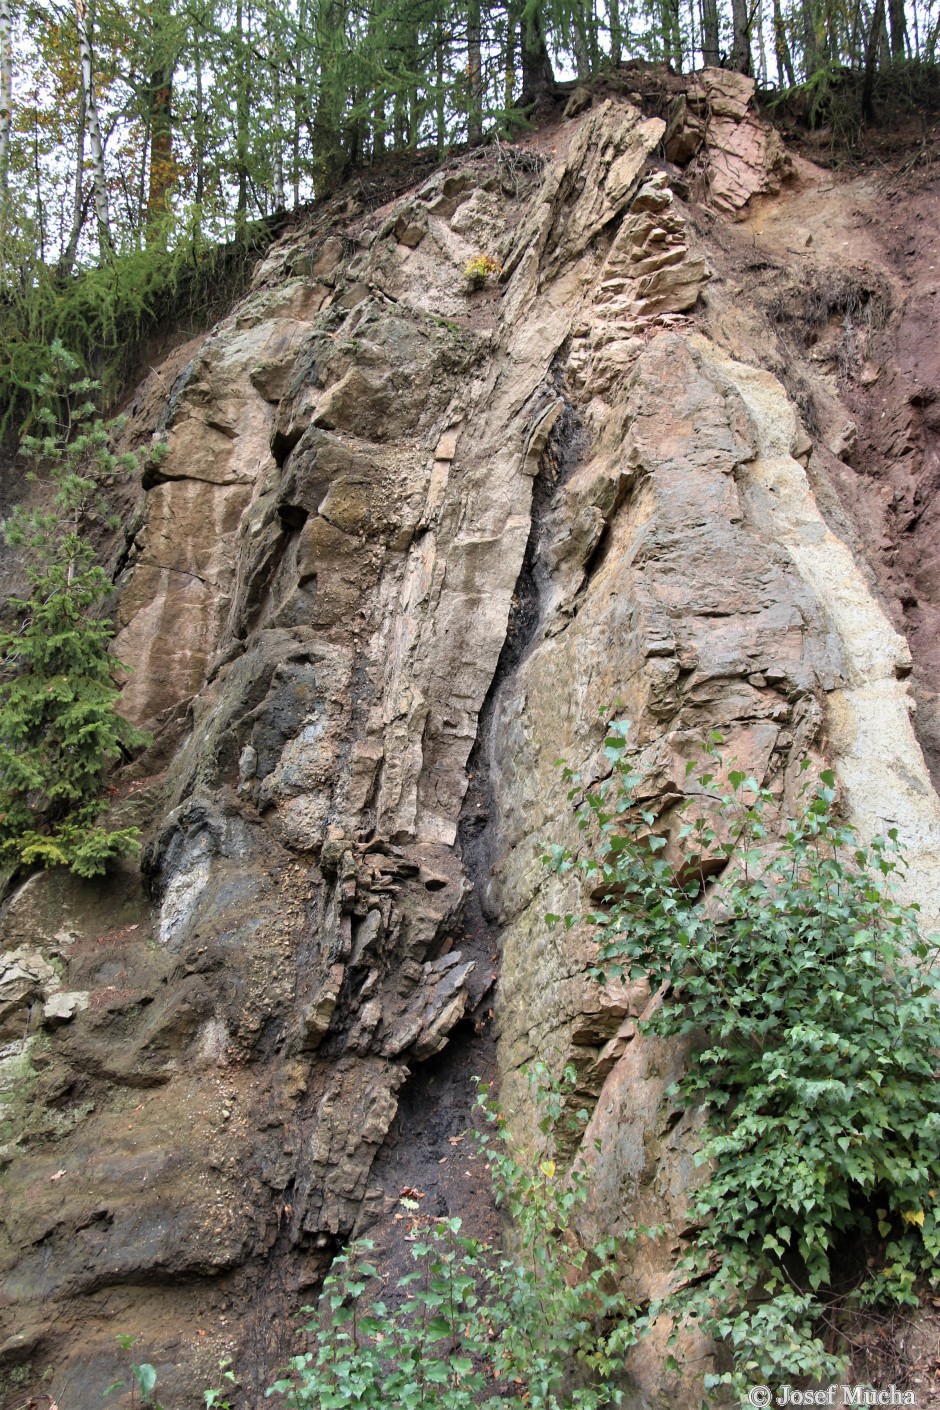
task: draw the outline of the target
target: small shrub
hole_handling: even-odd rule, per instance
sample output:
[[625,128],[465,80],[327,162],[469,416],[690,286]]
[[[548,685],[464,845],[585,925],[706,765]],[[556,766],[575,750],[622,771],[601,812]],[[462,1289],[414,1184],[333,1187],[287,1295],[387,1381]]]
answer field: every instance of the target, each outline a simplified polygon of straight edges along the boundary
[[[102,1392],[102,1399],[107,1398],[113,1391],[130,1389],[132,1403],[150,1410],[164,1410],[154,1396],[158,1378],[156,1370],[152,1364],[129,1361],[130,1381],[115,1381]],[[119,1334],[116,1339],[120,1348],[130,1354],[137,1338],[126,1334]]]
[[580,1249],[572,1229],[574,1215],[586,1200],[589,1173],[575,1168],[564,1179],[552,1154],[555,1125],[576,1074],[567,1068],[561,1085],[545,1085],[541,1066],[534,1074],[548,1148],[534,1164],[513,1148],[498,1110],[482,1091],[478,1100],[489,1129],[480,1136],[480,1152],[490,1166],[497,1199],[515,1218],[519,1255],[514,1258],[464,1232],[459,1218],[420,1218],[416,1201],[402,1201],[412,1213],[414,1271],[400,1279],[389,1301],[379,1296],[384,1284],[363,1241],[335,1261],[307,1330],[314,1348],[292,1359],[288,1373],[267,1392],[284,1395],[294,1410],[336,1410],[348,1406],[468,1410],[472,1406],[498,1406],[505,1410],[595,1410],[621,1401],[617,1379],[625,1352],[642,1330],[641,1320],[616,1285],[616,1241],[608,1238],[588,1250]]
[[471,289],[478,289],[484,287],[491,278],[498,278],[502,273],[502,267],[490,256],[482,253],[473,257],[464,268],[464,275]]
[[[720,736],[713,735],[700,770],[690,763],[698,798],[712,809],[680,829],[681,868],[667,858],[667,835],[655,813],[636,800],[642,777],[633,770],[626,748],[626,725],[611,726],[605,748],[613,770],[610,781],[588,794],[579,814],[583,829],[594,829],[600,847],[581,861],[556,846],[546,856],[557,870],[580,868],[607,907],[592,917],[600,929],[600,974],[642,976],[666,992],[645,1029],[664,1038],[692,1040],[693,1058],[677,1096],[705,1113],[700,1161],[710,1170],[689,1211],[701,1229],[679,1271],[689,1285],[671,1306],[730,1345],[735,1370],[724,1377],[741,1390],[754,1381],[837,1380],[845,1369],[845,1354],[822,1330],[838,1326],[841,1311],[888,1304],[917,1305],[917,1279],[935,1280],[940,1244],[940,1009],[935,949],[919,936],[917,908],[896,901],[891,884],[905,864],[895,831],[865,846],[835,812],[835,777],[826,771],[775,841],[767,819],[775,803],[767,789],[732,767],[721,792]],[[702,879],[724,863],[714,906],[701,905]]]

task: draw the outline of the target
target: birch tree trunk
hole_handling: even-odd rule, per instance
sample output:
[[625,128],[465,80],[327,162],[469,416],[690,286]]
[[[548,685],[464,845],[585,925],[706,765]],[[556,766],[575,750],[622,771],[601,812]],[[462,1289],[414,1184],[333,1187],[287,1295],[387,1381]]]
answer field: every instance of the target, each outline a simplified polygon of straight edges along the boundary
[[91,156],[93,191],[100,251],[102,256],[109,254],[112,249],[109,221],[108,200],[103,145],[94,88],[93,64],[88,6],[88,0],[75,0],[75,11],[77,24],[86,127]]
[[9,155],[12,102],[12,0],[0,0],[0,201],[4,200],[8,191]]

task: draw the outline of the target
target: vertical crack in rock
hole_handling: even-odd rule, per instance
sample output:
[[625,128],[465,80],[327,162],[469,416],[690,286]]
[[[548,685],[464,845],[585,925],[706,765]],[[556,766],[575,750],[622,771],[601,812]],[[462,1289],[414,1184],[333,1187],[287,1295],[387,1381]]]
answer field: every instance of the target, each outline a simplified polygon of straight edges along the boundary
[[492,1199],[490,1181],[468,1132],[474,1125],[475,1078],[491,1085],[496,1078],[493,1018],[501,948],[501,926],[487,899],[492,883],[490,834],[494,801],[490,772],[489,733],[498,693],[517,668],[538,633],[542,617],[541,582],[545,575],[538,558],[547,519],[558,486],[572,473],[583,450],[583,436],[571,405],[565,400],[562,377],[556,371],[552,378],[557,394],[553,415],[537,452],[538,470],[533,483],[532,520],[522,567],[515,588],[506,636],[490,689],[480,713],[476,739],[467,766],[469,781],[458,824],[458,852],[469,885],[452,942],[475,968],[467,984],[468,1010],[451,1031],[442,1051],[413,1070],[398,1093],[398,1109],[384,1145],[373,1164],[370,1179],[383,1204],[358,1222],[355,1232],[375,1240],[377,1266],[392,1279],[410,1269],[409,1245],[403,1242],[404,1221],[389,1221],[403,1192],[410,1191],[426,1215],[459,1215],[474,1236],[493,1239],[499,1236],[499,1220]]

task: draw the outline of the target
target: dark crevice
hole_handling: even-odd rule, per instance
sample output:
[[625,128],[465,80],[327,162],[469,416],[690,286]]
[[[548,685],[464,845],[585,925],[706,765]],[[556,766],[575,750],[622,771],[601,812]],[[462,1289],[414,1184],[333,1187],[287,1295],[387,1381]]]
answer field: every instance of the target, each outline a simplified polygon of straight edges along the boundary
[[[586,441],[585,432],[574,407],[566,400],[543,454],[534,484],[529,536],[513,598],[506,638],[479,719],[476,741],[468,761],[469,786],[458,828],[458,838],[465,870],[474,888],[468,902],[468,915],[486,927],[494,953],[499,947],[499,930],[486,899],[494,861],[495,829],[492,822],[495,806],[490,780],[491,772],[490,746],[493,720],[500,691],[530,653],[539,638],[550,573],[539,551],[554,510],[559,489],[570,477],[582,459]],[[560,375],[555,376],[559,392],[564,395]]]
[[277,506],[277,512],[285,529],[295,531],[303,528],[309,517],[309,511],[302,506],[286,503]]
[[[468,1235],[498,1239],[499,1220],[488,1177],[468,1129],[475,1124],[476,1077],[491,1085],[496,1079],[496,1057],[492,1021],[501,939],[500,926],[485,903],[491,865],[493,804],[487,745],[499,690],[532,648],[540,631],[548,572],[538,553],[557,488],[578,463],[584,438],[573,409],[566,403],[541,459],[534,483],[530,534],[516,588],[503,648],[479,719],[477,737],[468,766],[469,781],[458,824],[458,846],[465,876],[471,885],[460,913],[442,938],[441,950],[459,951],[476,966],[469,980],[467,1010],[451,1032],[445,1049],[416,1066],[398,1092],[398,1113],[370,1172],[369,1183],[394,1202],[404,1190],[417,1191],[422,1214],[460,1216]],[[385,1216],[365,1232],[376,1241],[374,1260],[392,1283],[413,1267],[404,1221]],[[432,873],[424,883],[430,891],[440,884]],[[554,385],[563,395],[559,376]]]
[[288,457],[299,442],[303,434],[304,427],[297,423],[288,432],[277,430],[273,434],[270,445],[272,456],[278,469],[282,469]]
[[632,480],[630,476],[621,476],[612,507],[606,516],[602,530],[594,547],[584,564],[581,592],[603,566],[612,540],[611,528],[631,492]]

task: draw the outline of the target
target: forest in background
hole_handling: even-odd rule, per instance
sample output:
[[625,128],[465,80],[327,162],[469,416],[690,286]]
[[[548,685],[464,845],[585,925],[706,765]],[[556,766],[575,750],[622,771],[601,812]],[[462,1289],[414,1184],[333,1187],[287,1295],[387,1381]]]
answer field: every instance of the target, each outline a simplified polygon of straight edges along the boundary
[[0,0],[0,429],[10,424],[15,405],[46,370],[43,351],[58,337],[88,364],[91,349],[116,348],[179,293],[180,276],[200,289],[215,276],[218,250],[250,239],[252,224],[324,194],[345,173],[362,163],[380,163],[390,152],[480,143],[494,132],[511,139],[560,80],[584,79],[638,59],[678,75],[704,65],[723,65],[754,76],[765,96],[803,91],[819,113],[818,96],[849,89],[861,118],[874,116],[875,79],[894,72],[910,91],[935,64],[940,33],[940,0],[497,0],[128,0]]

